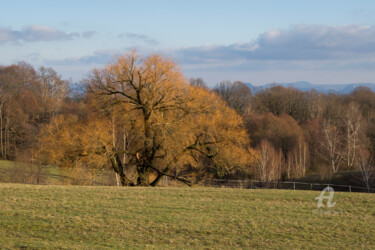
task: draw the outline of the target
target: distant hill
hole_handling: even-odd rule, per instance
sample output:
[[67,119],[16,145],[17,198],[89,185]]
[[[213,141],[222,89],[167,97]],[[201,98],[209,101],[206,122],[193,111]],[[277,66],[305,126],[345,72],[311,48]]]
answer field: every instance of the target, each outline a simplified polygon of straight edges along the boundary
[[362,86],[370,88],[371,90],[375,92],[375,84],[373,83],[363,83],[341,84],[314,84],[304,81],[297,81],[299,82],[287,83],[272,83],[261,86],[255,86],[250,83],[246,83],[249,88],[251,89],[253,93],[260,89],[268,88],[276,85],[280,85],[287,88],[288,87],[292,87],[298,89],[302,91],[309,91],[314,89],[315,90],[319,92],[327,94],[327,93],[344,94],[349,94],[354,91],[356,87]]

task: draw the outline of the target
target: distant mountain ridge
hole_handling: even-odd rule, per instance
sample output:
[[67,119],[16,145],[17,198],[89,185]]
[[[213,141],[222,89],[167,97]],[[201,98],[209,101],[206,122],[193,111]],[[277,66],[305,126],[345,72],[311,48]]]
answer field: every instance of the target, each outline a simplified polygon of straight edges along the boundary
[[250,83],[246,83],[247,86],[251,89],[253,93],[261,89],[265,89],[274,86],[280,85],[287,88],[288,87],[292,87],[302,91],[309,91],[314,89],[318,92],[325,93],[325,94],[329,93],[342,94],[349,94],[355,90],[355,88],[360,87],[360,86],[367,87],[373,91],[375,92],[375,84],[373,83],[363,83],[341,84],[313,84],[309,82],[305,81],[297,81],[299,82],[285,83],[273,83],[267,84],[260,86],[255,86]]

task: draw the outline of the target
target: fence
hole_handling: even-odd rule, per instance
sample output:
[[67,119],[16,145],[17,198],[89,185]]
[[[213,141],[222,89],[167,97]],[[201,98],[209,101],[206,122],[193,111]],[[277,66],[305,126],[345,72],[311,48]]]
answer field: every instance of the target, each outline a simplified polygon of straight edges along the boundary
[[237,188],[252,189],[278,189],[301,190],[315,190],[320,191],[328,186],[333,188],[335,191],[354,192],[375,192],[375,188],[369,188],[347,185],[326,184],[318,183],[291,182],[267,182],[252,180],[222,180],[213,179],[207,180],[202,183],[204,186],[223,187]]
[[[195,181],[194,180],[193,185],[212,187],[225,188],[255,189],[278,189],[301,190],[312,190],[319,191],[323,190],[326,186],[332,187],[335,191],[352,192],[364,192],[375,193],[375,188],[369,188],[357,186],[349,185],[323,184],[325,183],[310,183],[290,181],[281,182],[273,181],[266,182],[262,181],[252,180],[232,180],[210,179],[199,179]],[[166,175],[161,184],[166,186],[170,185],[170,181]]]
[[[104,172],[98,179],[80,179],[69,176],[58,174],[45,173],[42,169],[37,168],[33,169],[29,168],[25,169],[23,165],[16,165],[9,169],[0,169],[0,182],[10,182],[30,184],[55,184],[88,185],[108,186],[117,185],[112,171]],[[234,180],[212,179],[201,178],[193,181],[193,185],[202,186],[224,188],[258,189],[278,189],[301,190],[312,190],[321,191],[327,186],[332,187],[335,191],[352,192],[364,192],[375,193],[375,188],[373,187],[369,188],[350,185],[342,185],[318,183],[310,183],[289,181],[283,182],[272,181],[266,182],[255,180]],[[162,186],[180,186],[185,185],[174,180],[166,176],[164,176],[160,184]]]

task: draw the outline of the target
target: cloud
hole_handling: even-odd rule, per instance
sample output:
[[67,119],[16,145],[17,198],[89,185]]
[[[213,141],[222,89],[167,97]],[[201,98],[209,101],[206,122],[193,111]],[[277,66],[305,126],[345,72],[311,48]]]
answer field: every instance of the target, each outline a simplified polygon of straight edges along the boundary
[[314,25],[312,26],[295,26],[289,29],[283,30],[270,30],[259,35],[257,39],[246,43],[238,43],[226,46],[206,46],[186,48],[181,48],[174,51],[176,58],[185,63],[215,63],[228,61],[277,60],[281,61],[290,60],[329,60],[361,58],[372,58],[375,53],[375,26],[350,25],[342,26],[330,26]]
[[143,34],[131,33],[127,33],[125,34],[121,34],[117,37],[121,38],[125,38],[124,37],[129,39],[143,42],[150,45],[157,45],[158,43],[158,41],[148,36]]
[[68,40],[80,36],[78,32],[73,33],[69,33],[69,34],[59,30],[50,27],[37,25],[33,25],[25,28],[19,33],[20,35],[19,39],[21,39],[27,41],[45,41],[64,40]]
[[0,26],[0,43],[2,42],[13,41],[18,40],[19,32],[17,31],[13,31],[11,30]]
[[375,68],[375,26],[354,25],[336,26],[313,25],[307,26],[294,26],[287,29],[271,30],[262,33],[255,39],[249,42],[226,45],[211,45],[177,48],[165,52],[170,56],[174,57],[186,74],[193,77],[204,77],[208,81],[215,82],[226,79],[261,82],[287,80],[305,80],[315,82],[330,82],[363,81],[372,81],[374,76],[370,77]]
[[24,28],[20,30],[14,30],[10,28],[2,27],[0,25],[0,43],[11,42],[11,41],[15,42],[20,41],[28,42],[49,41],[69,40],[75,38],[79,38],[81,37],[88,38],[95,34],[95,32],[91,31],[82,32],[82,36],[79,32],[68,33],[51,27],[40,25],[32,25]]
[[96,35],[96,32],[94,31],[85,31],[87,32],[82,32],[82,37],[85,38],[90,38],[95,35]]
[[[308,26],[293,26],[288,29],[270,30],[260,34],[257,38],[251,41],[226,45],[209,45],[193,47],[185,47],[170,49],[153,49],[148,46],[136,48],[143,57],[153,53],[166,55],[172,58],[181,65],[182,71],[190,77],[202,77],[209,81],[214,82],[227,79],[236,80],[265,82],[270,80],[274,81],[303,80],[318,82],[326,81],[339,82],[345,82],[345,79],[368,81],[372,81],[375,68],[375,26],[352,25],[338,26],[312,25]],[[47,62],[56,65],[66,65],[89,68],[93,66],[102,66],[114,60],[115,56],[127,52],[129,47],[117,50],[107,50],[97,51],[90,55]],[[144,41],[151,38],[145,35],[129,33],[120,36]]]
[[[352,58],[362,54],[362,56],[375,52],[375,26],[349,25],[344,26],[296,26],[291,29],[282,31],[274,30],[266,32],[260,35],[256,42],[261,50],[257,50],[254,54],[260,58],[265,58],[300,59],[325,59],[348,58]],[[265,55],[264,50],[271,51],[273,56]],[[288,53],[293,52],[292,55]]]
[[49,65],[60,65],[58,66],[65,65],[104,65],[114,60],[115,56],[120,54],[120,51],[114,50],[98,50],[100,51],[95,51],[92,55],[88,55],[80,57],[70,57],[65,59],[59,60],[45,60],[45,63]]

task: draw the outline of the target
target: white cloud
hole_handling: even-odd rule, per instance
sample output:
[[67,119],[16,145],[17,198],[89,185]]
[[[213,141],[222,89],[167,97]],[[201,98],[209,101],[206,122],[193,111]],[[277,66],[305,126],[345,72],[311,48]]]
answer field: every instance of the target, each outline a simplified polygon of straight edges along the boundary
[[76,37],[80,37],[79,33],[72,33],[68,34],[64,32],[50,27],[38,25],[33,25],[23,29],[19,34],[21,35],[18,37],[20,40],[29,41],[44,41],[63,40],[67,40]]
[[[207,45],[195,47],[184,47],[166,50],[138,47],[139,53],[145,56],[152,53],[164,54],[171,57],[180,64],[184,73],[192,77],[203,77],[212,82],[228,79],[234,80],[239,79],[246,81],[261,81],[263,75],[264,81],[286,81],[291,79],[318,82],[327,81],[335,82],[356,81],[373,81],[373,72],[375,68],[375,26],[350,25],[344,26],[331,26],[313,25],[311,26],[294,26],[288,29],[266,31],[252,41],[227,45]],[[114,60],[115,56],[121,54],[130,49],[124,48],[120,50],[95,51],[92,55],[56,61],[48,61],[53,65],[70,65],[85,66],[88,70],[94,65],[98,67]],[[147,36],[133,33],[121,35],[130,39],[141,40],[152,39]]]
[[206,77],[208,81],[228,79],[237,80],[241,76],[243,81],[257,81],[262,82],[262,77],[268,82],[272,77],[272,81],[289,80],[304,80],[316,82],[336,82],[356,81],[373,81],[373,72],[375,68],[375,26],[352,25],[340,26],[328,26],[318,25],[304,26],[300,25],[286,29],[266,31],[253,40],[245,43],[237,43],[229,45],[190,47],[179,48],[168,52],[181,64],[183,70],[190,76],[197,77],[197,76]]
[[[79,32],[67,33],[63,31],[51,27],[40,25],[32,25],[24,28],[20,30],[14,30],[10,28],[2,27],[0,25],[0,43],[22,41],[26,42],[49,41],[68,40],[81,37],[81,35]],[[82,33],[82,37],[87,38],[91,37],[95,32],[91,31],[87,31]]]
[[[357,53],[362,52],[375,52],[375,26],[352,25],[340,26],[328,26],[316,25],[314,26],[296,26],[287,30],[273,31],[269,31],[260,35],[256,42],[262,49],[281,49],[296,50],[304,52],[310,57],[311,51],[323,53],[323,52],[327,53],[331,52],[330,57],[333,57],[340,52],[340,56],[346,57],[351,56],[353,52]],[[350,54],[344,54],[350,51]]]
[[289,29],[283,30],[271,30],[261,34],[253,41],[246,43],[239,43],[226,46],[205,46],[189,48],[183,48],[175,50],[176,57],[183,62],[190,63],[194,62],[225,61],[229,61],[244,60],[248,61],[257,60],[330,60],[356,58],[372,58],[375,53],[375,26],[348,25],[346,26],[316,26],[295,26]]

